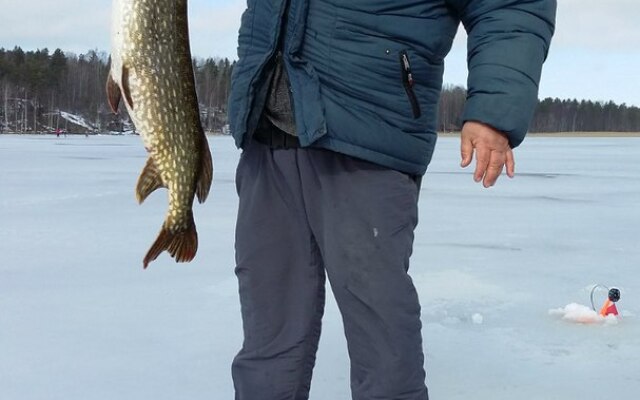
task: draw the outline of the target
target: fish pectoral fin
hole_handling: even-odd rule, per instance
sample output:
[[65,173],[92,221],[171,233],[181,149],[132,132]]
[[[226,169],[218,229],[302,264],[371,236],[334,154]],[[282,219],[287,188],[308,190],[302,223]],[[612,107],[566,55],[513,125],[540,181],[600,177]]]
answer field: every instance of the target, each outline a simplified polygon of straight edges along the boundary
[[200,171],[199,172],[196,193],[199,203],[203,203],[208,196],[211,186],[213,178],[213,162],[210,150],[206,136],[203,133],[202,138],[202,150]]
[[177,232],[172,231],[163,226],[156,240],[149,250],[143,261],[144,268],[146,269],[151,261],[155,260],[165,249],[174,258],[176,262],[189,262],[195,257],[198,246],[198,238],[192,212],[189,212],[188,218],[189,218],[186,230]]
[[113,113],[117,115],[120,101],[121,101],[121,92],[120,88],[113,78],[111,74],[109,74],[106,85],[107,96],[109,105]]
[[134,106],[131,94],[129,82],[129,69],[126,65],[122,67],[122,74],[121,78],[122,90],[126,101],[130,109],[134,110]]
[[165,186],[161,178],[160,173],[152,157],[149,157],[145,166],[138,180],[136,187],[136,197],[138,202],[141,203],[153,192],[157,189]]

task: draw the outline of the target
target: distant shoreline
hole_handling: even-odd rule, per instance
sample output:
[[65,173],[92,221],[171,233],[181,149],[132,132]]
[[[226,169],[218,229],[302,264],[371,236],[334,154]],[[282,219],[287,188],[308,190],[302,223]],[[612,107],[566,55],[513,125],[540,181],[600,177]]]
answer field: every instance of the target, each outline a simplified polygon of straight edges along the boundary
[[[526,138],[534,138],[538,137],[543,138],[612,138],[637,137],[640,137],[640,132],[554,132],[552,133],[549,132],[545,133],[528,133]],[[100,135],[127,136],[137,136],[137,134],[127,133],[111,133],[107,132],[99,133],[95,132],[77,133],[72,133],[62,134],[59,136],[82,136],[91,135],[89,136]],[[56,134],[52,132],[30,132],[26,133],[12,132],[1,132],[0,136],[4,135],[27,136],[56,136]],[[461,132],[438,132],[438,136],[443,137],[458,137]],[[231,136],[215,132],[206,132],[207,136]]]
[[[555,137],[560,138],[573,138],[571,137],[580,138],[606,138],[629,137],[640,137],[640,132],[558,132],[536,133],[527,133],[527,138],[534,138],[538,137],[551,138]],[[438,132],[438,136],[451,137],[459,136],[459,132],[447,133]]]
[[640,132],[559,132],[555,133],[530,133],[526,136],[531,137],[640,137]]

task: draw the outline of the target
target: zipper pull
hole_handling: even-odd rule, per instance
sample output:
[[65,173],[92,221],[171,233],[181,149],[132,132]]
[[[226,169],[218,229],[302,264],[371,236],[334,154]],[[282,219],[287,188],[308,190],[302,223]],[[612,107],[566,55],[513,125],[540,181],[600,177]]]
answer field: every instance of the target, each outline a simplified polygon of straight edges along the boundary
[[421,112],[417,97],[413,89],[414,81],[410,63],[408,55],[406,51],[400,51],[400,60],[402,76],[402,82],[410,102],[414,118],[421,118]]
[[412,74],[411,67],[407,53],[404,50],[402,53],[401,51],[401,56],[402,64],[407,82],[407,83],[409,87],[413,87],[414,83],[413,77]]

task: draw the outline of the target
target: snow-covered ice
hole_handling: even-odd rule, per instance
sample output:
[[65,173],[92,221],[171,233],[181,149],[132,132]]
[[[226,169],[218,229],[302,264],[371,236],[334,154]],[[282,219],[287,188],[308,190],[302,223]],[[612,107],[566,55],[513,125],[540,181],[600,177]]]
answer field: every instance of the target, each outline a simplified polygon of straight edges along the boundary
[[[207,203],[194,207],[200,239],[200,251],[192,264],[177,265],[165,254],[143,272],[142,258],[158,232],[166,209],[166,195],[155,192],[142,207],[137,205],[132,191],[146,157],[140,138],[125,136],[66,137],[0,135],[0,400],[118,400],[233,399],[230,364],[241,343],[241,327],[234,270],[233,233],[237,203],[233,174],[239,154],[229,137],[210,137],[216,169],[214,187]],[[640,330],[637,317],[640,301],[640,138],[540,138],[530,137],[516,153],[517,175],[513,181],[503,178],[489,191],[472,182],[471,170],[459,170],[458,139],[441,137],[433,163],[423,183],[411,273],[421,296],[428,379],[432,399],[535,400],[636,399],[640,390]],[[349,366],[340,318],[334,300],[329,295],[311,400],[344,400],[349,398]],[[622,288],[622,299],[617,303],[623,317],[615,324],[576,324],[548,312],[572,303],[589,304],[589,290],[595,283]]]

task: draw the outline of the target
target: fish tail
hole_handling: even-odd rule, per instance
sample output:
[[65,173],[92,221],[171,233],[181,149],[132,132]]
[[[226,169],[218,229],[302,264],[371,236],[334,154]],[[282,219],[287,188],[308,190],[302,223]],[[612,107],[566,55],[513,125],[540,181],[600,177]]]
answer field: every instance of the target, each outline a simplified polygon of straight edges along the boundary
[[189,262],[195,257],[198,246],[198,237],[192,212],[189,212],[187,228],[185,230],[174,232],[163,225],[163,226],[156,240],[147,253],[143,261],[144,268],[146,269],[151,261],[155,260],[165,250],[178,262]]

